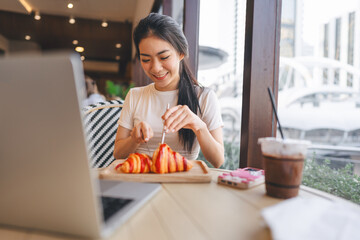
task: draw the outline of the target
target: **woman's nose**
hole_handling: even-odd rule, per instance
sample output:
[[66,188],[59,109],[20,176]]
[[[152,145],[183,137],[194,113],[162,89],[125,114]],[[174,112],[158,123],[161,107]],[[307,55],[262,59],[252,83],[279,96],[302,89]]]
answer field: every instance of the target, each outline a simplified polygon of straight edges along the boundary
[[160,61],[156,60],[154,60],[152,65],[151,68],[152,72],[156,73],[162,70],[162,65]]

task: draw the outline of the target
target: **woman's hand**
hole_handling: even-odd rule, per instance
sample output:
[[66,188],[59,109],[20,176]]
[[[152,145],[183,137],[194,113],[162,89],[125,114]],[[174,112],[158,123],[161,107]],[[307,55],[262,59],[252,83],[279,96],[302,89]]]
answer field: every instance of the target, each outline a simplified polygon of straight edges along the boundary
[[195,134],[198,140],[201,149],[204,156],[214,167],[218,168],[223,164],[224,160],[224,149],[222,135],[222,128],[220,127],[210,132],[208,129],[206,124],[195,114],[190,110],[188,106],[184,106],[178,105],[167,110],[162,117],[164,121],[164,127],[166,127],[166,131],[176,132],[183,128],[191,129]]
[[176,132],[180,130],[181,128],[185,128],[193,130],[195,132],[203,128],[206,128],[206,124],[194,113],[191,111],[187,105],[178,105],[176,106],[171,108],[166,111],[162,118],[164,121],[164,127],[166,127],[166,132]]
[[144,143],[150,140],[153,136],[153,131],[149,124],[145,122],[140,122],[131,130],[127,129],[121,126],[118,127],[114,146],[114,155],[115,159],[118,159],[127,158],[129,154],[135,152],[138,147],[140,143]]
[[147,123],[143,121],[141,122],[140,122],[136,125],[135,125],[130,134],[131,138],[137,143],[144,143],[149,141],[153,136],[153,131],[150,125]]

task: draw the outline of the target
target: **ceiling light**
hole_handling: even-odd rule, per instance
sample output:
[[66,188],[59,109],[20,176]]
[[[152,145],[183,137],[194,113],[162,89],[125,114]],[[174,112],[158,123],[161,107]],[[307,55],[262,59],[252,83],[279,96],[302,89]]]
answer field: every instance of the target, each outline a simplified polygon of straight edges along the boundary
[[84,48],[80,46],[77,46],[75,49],[75,51],[80,52],[78,53],[84,52]]
[[120,60],[120,56],[116,56],[115,58],[116,60]]
[[36,20],[40,20],[41,18],[41,17],[39,12],[35,12],[34,19]]
[[116,43],[115,47],[117,48],[121,48],[122,45],[120,43]]
[[101,24],[102,27],[107,27],[108,25],[108,23],[104,20]]
[[31,13],[33,9],[32,8],[27,1],[23,0],[18,0],[26,10],[29,14]]
[[70,9],[72,9],[74,5],[72,4],[74,3],[69,2],[71,3],[68,3],[67,7]]
[[78,44],[78,40],[73,40],[72,43],[73,45],[77,45]]
[[76,22],[74,18],[72,17],[69,18],[69,23],[72,24],[74,24]]
[[85,56],[82,56],[80,57],[83,62],[85,60]]
[[25,35],[25,39],[28,40],[32,39],[31,38],[31,36],[29,35]]

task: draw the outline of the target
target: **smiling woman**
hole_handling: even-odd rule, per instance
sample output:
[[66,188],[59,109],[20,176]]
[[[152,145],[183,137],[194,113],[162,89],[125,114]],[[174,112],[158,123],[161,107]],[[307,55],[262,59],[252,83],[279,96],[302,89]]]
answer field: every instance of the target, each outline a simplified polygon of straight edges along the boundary
[[179,73],[179,62],[184,58],[184,54],[180,54],[167,42],[154,36],[150,36],[142,40],[139,45],[141,65],[144,70],[146,74],[155,84],[155,88],[160,91],[165,91],[176,90],[178,86],[180,78]]
[[[114,158],[125,158],[132,152],[147,153],[149,148],[153,153],[158,146],[163,128],[168,134],[166,143],[177,152],[191,160],[197,159],[200,147],[204,156],[214,167],[220,167],[224,161],[224,153],[222,129],[223,125],[218,101],[214,92],[207,88],[201,88],[189,69],[187,61],[188,49],[188,43],[180,27],[173,18],[163,15],[153,13],[141,20],[134,31],[134,42],[136,47],[137,55],[140,59],[142,67],[146,74],[154,83],[147,86],[131,89],[125,100],[124,107],[119,120],[119,127],[117,133],[114,150]],[[171,104],[168,110],[166,105]]]

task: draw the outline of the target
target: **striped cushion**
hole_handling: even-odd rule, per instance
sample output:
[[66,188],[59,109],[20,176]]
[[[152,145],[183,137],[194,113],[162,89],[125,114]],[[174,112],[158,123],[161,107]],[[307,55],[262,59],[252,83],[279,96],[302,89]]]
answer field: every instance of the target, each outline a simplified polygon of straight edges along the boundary
[[91,166],[96,168],[108,166],[111,162],[115,160],[113,156],[114,144],[117,128],[118,127],[117,122],[119,118],[122,107],[123,102],[120,100],[111,100],[87,106],[83,109],[85,113],[85,130],[89,146],[91,163]]

